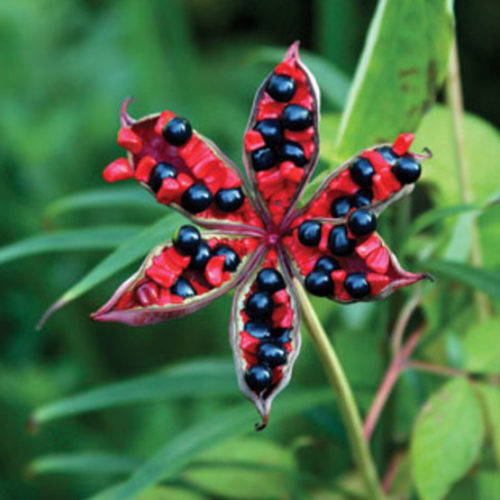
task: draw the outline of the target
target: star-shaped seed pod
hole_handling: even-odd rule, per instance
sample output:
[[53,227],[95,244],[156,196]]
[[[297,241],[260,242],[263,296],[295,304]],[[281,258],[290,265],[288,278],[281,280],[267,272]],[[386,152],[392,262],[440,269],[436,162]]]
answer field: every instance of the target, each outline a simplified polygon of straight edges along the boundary
[[104,178],[109,182],[135,178],[162,204],[176,209],[204,231],[188,223],[179,229],[173,239],[154,248],[136,273],[123,283],[107,303],[91,316],[98,321],[118,321],[134,326],[151,324],[192,313],[228,291],[236,288],[230,320],[230,337],[240,389],[255,405],[263,419],[261,427],[267,423],[273,399],[288,384],[300,346],[300,308],[292,280],[298,279],[309,293],[345,303],[383,298],[400,287],[413,284],[427,275],[404,272],[394,255],[376,232],[377,218],[386,206],[411,191],[421,172],[421,162],[429,156],[409,152],[413,134],[402,134],[391,144],[379,144],[359,153],[328,176],[309,201],[300,209],[297,204],[317,162],[319,147],[318,127],[320,100],[316,81],[301,60],[297,42],[290,47],[283,60],[265,80],[257,92],[244,136],[243,162],[249,182],[216,145],[193,129],[189,121],[168,111],[134,120],[127,113],[128,99],[122,106],[118,143],[127,150],[127,157],[112,162],[104,171]]

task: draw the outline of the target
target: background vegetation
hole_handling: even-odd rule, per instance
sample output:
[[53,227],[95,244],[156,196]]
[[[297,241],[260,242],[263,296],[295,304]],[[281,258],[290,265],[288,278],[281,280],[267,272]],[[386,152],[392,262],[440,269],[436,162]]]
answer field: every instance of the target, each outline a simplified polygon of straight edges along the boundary
[[[346,307],[314,301],[344,365],[364,415],[391,360],[394,329],[410,334],[419,328],[423,336],[412,357],[415,361],[450,368],[437,374],[422,371],[430,366],[406,366],[386,406],[372,438],[372,449],[380,475],[395,498],[495,499],[500,489],[499,319],[495,319],[500,293],[498,178],[500,142],[499,73],[498,2],[488,1],[455,5],[465,104],[465,156],[457,150],[449,101],[457,87],[438,93],[439,104],[430,109],[436,83],[444,79],[453,23],[444,1],[387,0],[365,48],[366,71],[357,71],[358,86],[338,133],[341,117],[376,2],[360,0],[266,2],[125,0],[101,2],[76,0],[20,0],[0,3],[0,164],[2,168],[1,266],[0,497],[7,499],[83,499],[124,480],[119,498],[131,498],[154,483],[162,484],[140,494],[140,499],[322,499],[359,498],[364,490],[352,464],[343,425],[307,335],[291,387],[277,400],[270,427],[259,435],[251,430],[256,413],[238,394],[227,341],[230,296],[188,318],[138,330],[121,325],[92,323],[87,315],[104,301],[153,244],[166,238],[175,218],[152,225],[166,212],[136,186],[103,186],[102,168],[121,153],[115,143],[119,106],[124,96],[136,96],[130,111],[137,116],[169,107],[187,118],[234,159],[240,158],[241,138],[255,89],[290,42],[301,38],[323,92],[322,157],[319,171],[329,169],[359,148],[403,130],[417,129],[417,149],[427,145],[434,153],[411,200],[401,201],[382,216],[381,231],[408,269],[433,271],[437,283],[399,292],[387,301]],[[85,276],[68,298],[80,298],[52,316],[41,332],[34,327],[50,303]],[[405,92],[395,77],[406,62],[420,69]],[[89,271],[118,246],[117,252],[89,276]],[[460,159],[465,159],[466,181],[460,184]],[[110,492],[92,498],[114,498]]]

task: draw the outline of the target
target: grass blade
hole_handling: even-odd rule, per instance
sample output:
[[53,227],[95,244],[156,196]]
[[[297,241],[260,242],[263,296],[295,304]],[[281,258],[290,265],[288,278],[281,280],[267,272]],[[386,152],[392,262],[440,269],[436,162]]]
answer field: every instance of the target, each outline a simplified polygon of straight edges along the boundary
[[113,275],[122,269],[145,255],[152,247],[171,238],[176,228],[183,220],[182,216],[176,213],[170,213],[142,231],[138,234],[118,247],[118,248],[99,263],[79,281],[62,295],[45,313],[38,324],[38,328],[41,328],[45,322],[52,313],[85,293]]
[[122,382],[114,383],[60,400],[41,407],[35,410],[30,419],[30,426],[35,428],[42,423],[65,417],[102,409],[144,402],[172,399],[180,397],[205,397],[237,395],[237,388],[234,376],[234,366],[232,360],[212,359],[199,359],[177,364],[159,372]]
[[500,273],[480,268],[475,268],[463,263],[448,261],[436,261],[426,261],[423,264],[428,270],[444,277],[464,284],[476,289],[480,290],[494,298],[500,298]]
[[[254,416],[249,405],[245,404],[220,413],[214,419],[198,424],[177,436],[174,440],[168,443],[142,465],[125,481],[93,496],[89,500],[129,500],[134,498],[147,488],[161,480],[168,480],[203,451],[223,441],[248,431]],[[320,390],[297,391],[292,395],[284,396],[273,411],[273,421],[298,413],[319,404],[324,404],[331,400],[332,396],[330,388]]]
[[119,226],[104,226],[71,230],[65,230],[44,234],[34,236],[5,246],[0,248],[0,265],[24,257],[53,252],[64,251],[72,251],[95,250],[112,249],[132,238],[143,228],[142,226],[126,225]]

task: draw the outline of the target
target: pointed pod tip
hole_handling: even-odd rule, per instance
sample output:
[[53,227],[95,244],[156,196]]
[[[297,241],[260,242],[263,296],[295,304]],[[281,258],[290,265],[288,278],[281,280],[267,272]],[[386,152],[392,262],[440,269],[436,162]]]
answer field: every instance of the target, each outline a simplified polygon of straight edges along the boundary
[[39,321],[36,326],[36,330],[41,330],[44,325],[49,318],[55,311],[59,309],[65,305],[65,301],[59,299],[46,310]]
[[266,414],[262,416],[262,419],[260,423],[256,423],[255,426],[255,430],[258,432],[264,430],[267,426],[269,418],[269,414]]
[[125,127],[129,127],[135,123],[135,120],[129,115],[127,110],[129,105],[134,99],[133,97],[127,97],[122,103],[121,107],[120,108],[120,121],[121,125]]
[[289,47],[285,56],[285,60],[290,58],[294,59],[298,59],[300,58],[299,54],[300,42],[299,40],[295,40]]

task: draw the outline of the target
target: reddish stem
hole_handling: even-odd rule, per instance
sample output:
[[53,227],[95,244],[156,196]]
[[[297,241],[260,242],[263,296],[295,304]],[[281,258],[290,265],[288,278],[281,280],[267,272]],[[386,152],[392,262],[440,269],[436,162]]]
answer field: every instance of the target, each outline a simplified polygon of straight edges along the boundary
[[440,365],[435,365],[430,363],[419,361],[410,361],[406,363],[406,368],[413,368],[418,370],[436,374],[444,376],[471,376],[468,372],[462,370]]

